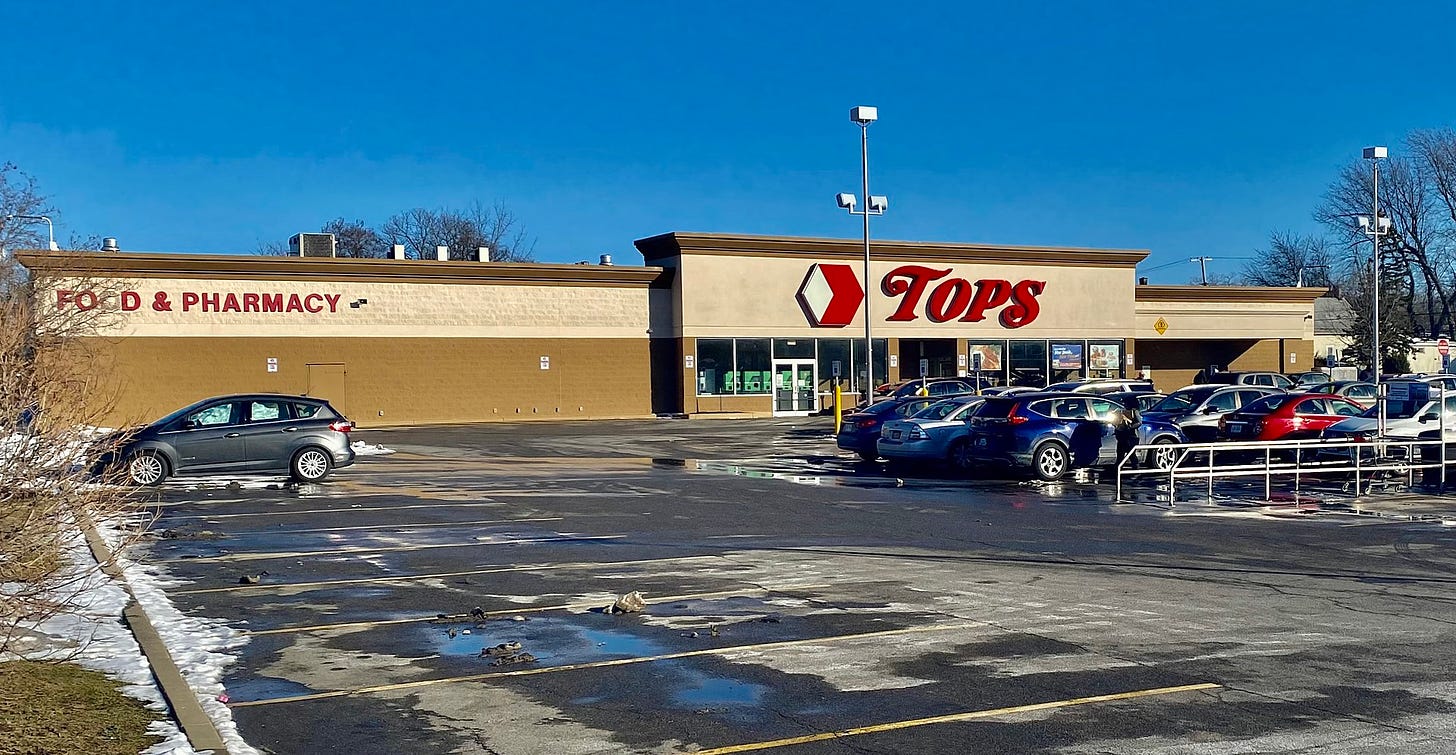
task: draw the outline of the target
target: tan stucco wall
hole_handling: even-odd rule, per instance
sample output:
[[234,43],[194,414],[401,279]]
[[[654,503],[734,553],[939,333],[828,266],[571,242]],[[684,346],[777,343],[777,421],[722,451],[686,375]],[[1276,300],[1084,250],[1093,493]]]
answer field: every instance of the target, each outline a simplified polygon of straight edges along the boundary
[[[321,338],[307,336],[288,338],[142,337],[92,340],[100,368],[106,370],[121,390],[113,418],[120,421],[150,420],[203,397],[240,392],[314,393],[330,400],[360,426],[643,416],[651,414],[648,340],[384,338],[375,337]],[[342,394],[324,373],[337,369],[311,370],[310,365],[343,365]],[[277,372],[266,371],[269,358],[277,359]],[[550,358],[549,370],[539,368],[542,355]]]
[[[646,339],[649,323],[649,290],[645,287],[438,284],[430,283],[245,280],[143,279],[122,283],[121,289],[135,291],[141,308],[122,314],[99,335],[154,337],[369,337],[517,339],[528,338],[583,338]],[[319,294],[337,298],[334,312],[325,302],[313,301],[323,312],[204,312],[200,304],[183,311],[183,292],[218,294],[220,304],[230,292],[240,300],[245,293],[295,295]],[[172,310],[160,312],[153,306],[159,293],[165,294]],[[104,306],[116,311],[120,292],[112,292]],[[354,309],[348,305],[362,298],[368,302]]]
[[[1290,302],[1166,301],[1137,301],[1135,305],[1136,317],[1135,337],[1146,341],[1200,339],[1287,338],[1313,340],[1313,303]],[[1160,335],[1154,326],[1161,317],[1167,324],[1167,330]]]
[[[872,264],[871,311],[876,337],[923,338],[1045,338],[1049,337],[1124,338],[1133,330],[1134,272],[1128,267],[944,263],[929,261],[888,260]],[[695,337],[863,337],[864,327],[862,311],[846,328],[813,327],[794,298],[811,266],[819,260],[811,258],[751,257],[694,253],[680,257],[677,285],[681,290],[683,335]],[[939,269],[952,268],[950,275],[974,282],[981,279],[1030,280],[1046,281],[1045,291],[1037,297],[1041,311],[1034,321],[1018,329],[1001,326],[994,311],[984,321],[933,323],[923,314],[929,288],[917,307],[919,318],[912,322],[886,322],[901,300],[883,295],[877,286],[887,273],[905,264],[921,264]],[[862,265],[853,265],[863,287]]]

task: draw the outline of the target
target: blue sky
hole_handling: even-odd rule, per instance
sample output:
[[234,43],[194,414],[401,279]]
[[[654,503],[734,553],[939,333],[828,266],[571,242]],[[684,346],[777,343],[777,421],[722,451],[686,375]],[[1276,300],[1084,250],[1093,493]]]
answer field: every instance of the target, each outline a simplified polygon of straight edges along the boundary
[[[1449,31],[1456,22],[1451,3],[1229,2],[860,3],[829,3],[286,3],[6,3],[0,10],[8,46],[0,71],[0,159],[20,163],[55,198],[67,233],[117,235],[124,249],[240,253],[341,215],[378,222],[399,209],[503,200],[527,223],[542,261],[573,261],[611,252],[621,262],[638,262],[632,239],[673,230],[858,237],[859,223],[834,207],[832,194],[858,188],[858,133],[846,113],[856,103],[879,106],[881,120],[871,128],[872,189],[892,200],[873,232],[883,238],[1151,249],[1148,267],[1196,255],[1245,257],[1275,230],[1315,230],[1309,214],[1334,172],[1369,143],[1397,144],[1408,130],[1456,123]],[[1184,263],[1152,273],[1157,282],[1187,282],[1197,266]],[[1225,258],[1213,270],[1232,270],[1243,263]]]

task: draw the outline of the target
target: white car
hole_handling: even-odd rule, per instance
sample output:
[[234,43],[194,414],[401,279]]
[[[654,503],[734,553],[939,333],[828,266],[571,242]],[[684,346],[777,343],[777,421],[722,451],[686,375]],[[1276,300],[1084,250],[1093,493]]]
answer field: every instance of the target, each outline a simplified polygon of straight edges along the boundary
[[892,462],[924,462],[947,461],[955,468],[963,471],[969,467],[969,417],[975,407],[984,401],[984,397],[971,395],[950,398],[932,404],[909,418],[884,423],[877,446],[878,454]]

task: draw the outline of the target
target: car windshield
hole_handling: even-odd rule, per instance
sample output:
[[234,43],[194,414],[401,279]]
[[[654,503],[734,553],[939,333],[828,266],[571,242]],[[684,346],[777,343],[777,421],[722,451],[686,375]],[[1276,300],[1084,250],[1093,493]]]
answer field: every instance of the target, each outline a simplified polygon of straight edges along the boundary
[[896,400],[883,400],[875,403],[861,410],[861,413],[870,414],[882,414],[892,412],[902,403]]
[[1049,385],[1045,390],[1049,391],[1070,392],[1079,387],[1086,385],[1086,381],[1067,381]]
[[913,415],[911,419],[926,419],[935,420],[944,419],[958,410],[962,409],[968,404],[959,400],[944,400],[930,405]]
[[1175,413],[1188,410],[1202,402],[1213,391],[1193,389],[1177,391],[1165,397],[1152,407],[1150,411]]

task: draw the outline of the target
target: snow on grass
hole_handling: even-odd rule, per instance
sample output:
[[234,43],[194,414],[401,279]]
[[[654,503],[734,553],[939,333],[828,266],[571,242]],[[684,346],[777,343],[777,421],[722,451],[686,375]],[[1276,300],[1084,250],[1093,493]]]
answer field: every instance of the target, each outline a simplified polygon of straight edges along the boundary
[[[212,721],[228,750],[235,755],[260,755],[240,735],[228,707],[217,699],[224,691],[222,680],[225,671],[236,659],[234,652],[247,642],[247,637],[220,620],[186,615],[175,607],[163,590],[184,582],[165,576],[159,566],[137,562],[116,553],[116,560],[124,575],[133,595],[146,613],[182,675],[196,694],[202,707]],[[115,553],[123,534],[111,526],[100,529],[103,538]]]
[[[122,622],[122,612],[130,598],[121,585],[101,572],[81,536],[77,533],[67,544],[66,562],[60,580],[65,595],[75,594],[69,601],[71,608],[33,626],[9,657],[0,655],[0,661],[16,658],[45,661],[65,660],[104,674],[120,683],[122,693],[143,702],[147,708],[168,715],[169,708],[155,682],[149,665],[130,630]],[[144,751],[142,755],[185,754],[195,753],[170,716],[149,724],[147,732],[163,740]],[[0,585],[0,595],[14,589],[14,585]]]

